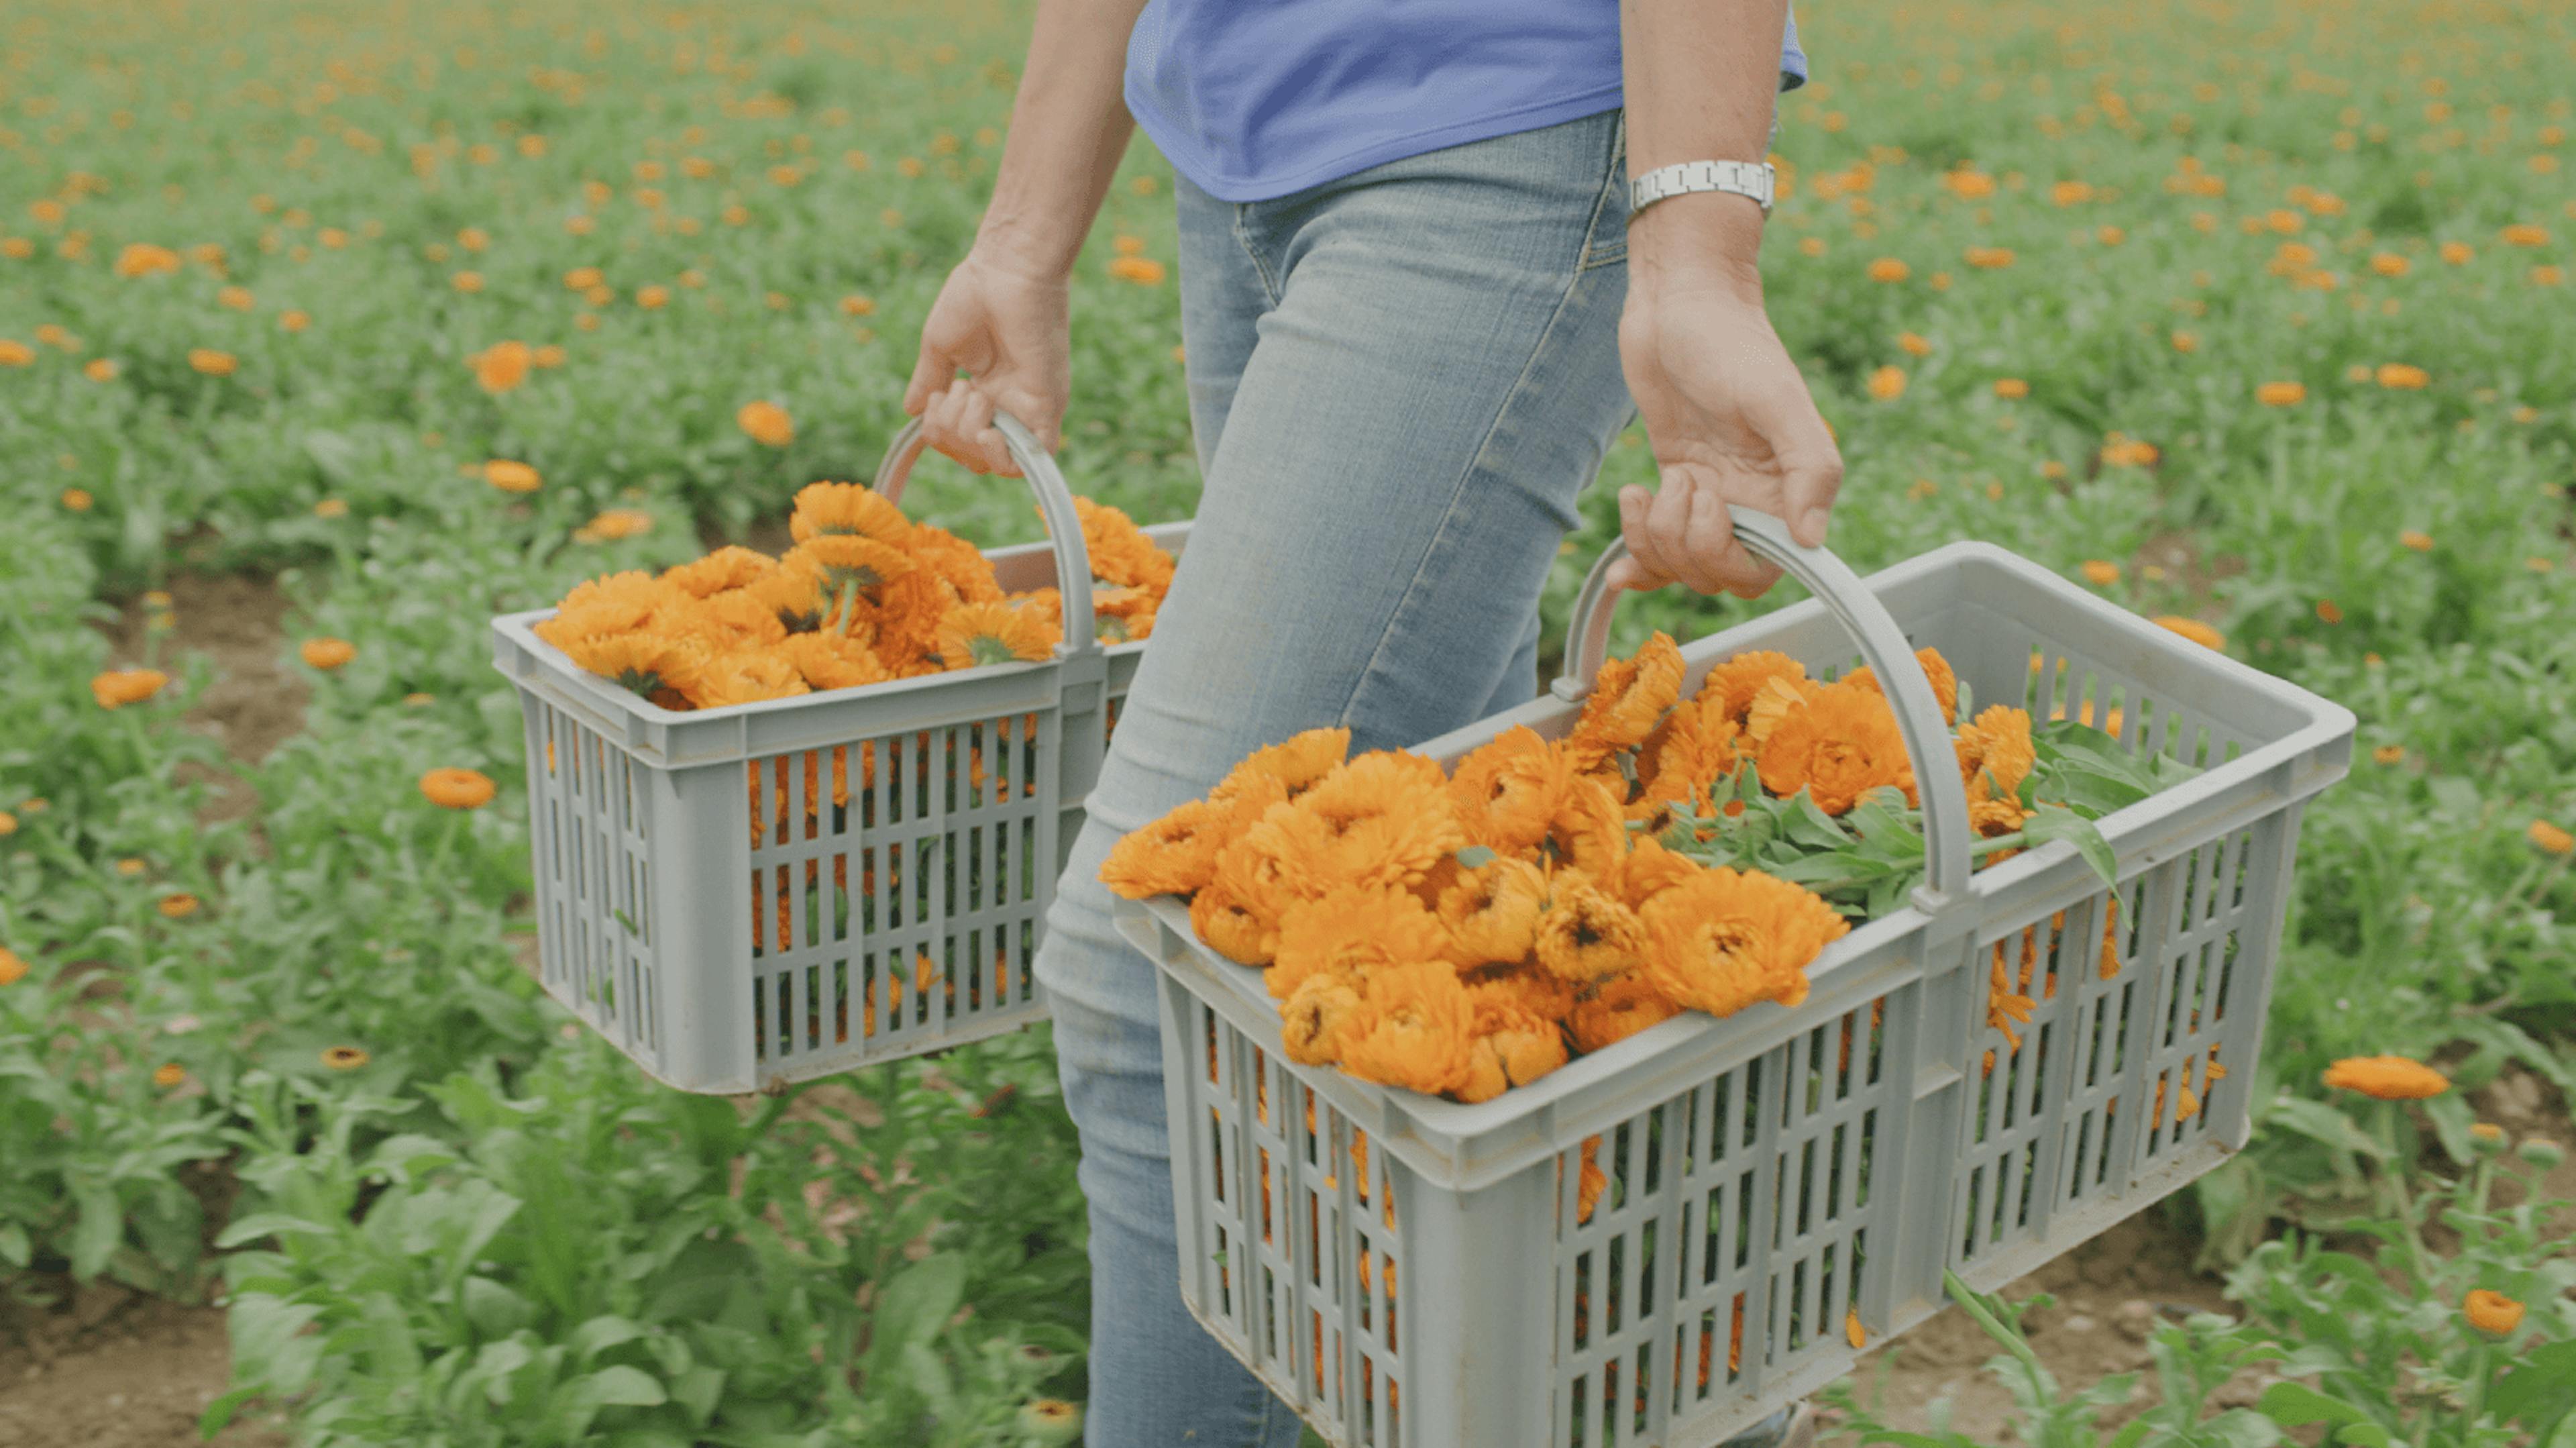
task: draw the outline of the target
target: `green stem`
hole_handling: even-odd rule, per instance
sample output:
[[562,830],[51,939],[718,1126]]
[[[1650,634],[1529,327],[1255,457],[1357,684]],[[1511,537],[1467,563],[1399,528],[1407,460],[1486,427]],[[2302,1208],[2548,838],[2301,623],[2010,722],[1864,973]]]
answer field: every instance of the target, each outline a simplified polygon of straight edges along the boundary
[[838,620],[836,632],[839,637],[846,638],[855,617],[855,606],[857,598],[857,584],[853,581],[843,584],[836,605]]
[[[2403,1171],[2384,1163],[2379,1175],[2393,1202],[2395,1214],[2403,1225],[2410,1254],[2409,1266],[2414,1288],[2420,1293],[2432,1288],[2429,1269],[2430,1256],[2423,1242],[2412,1196],[2405,1184]],[[2393,1161],[2398,1152],[2396,1125],[2398,1107],[2394,1101],[2382,1101],[2381,1106],[2381,1140],[2389,1151],[2389,1160]]]

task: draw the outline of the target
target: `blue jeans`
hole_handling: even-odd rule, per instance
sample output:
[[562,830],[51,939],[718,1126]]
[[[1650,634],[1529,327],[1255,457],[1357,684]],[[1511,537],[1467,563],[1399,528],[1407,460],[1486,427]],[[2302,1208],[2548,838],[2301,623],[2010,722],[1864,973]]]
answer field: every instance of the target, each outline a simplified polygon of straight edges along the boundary
[[1192,1320],[1180,1299],[1154,967],[1118,937],[1096,869],[1117,838],[1209,788],[1244,754],[1305,728],[1348,725],[1355,750],[1413,745],[1533,697],[1540,593],[1583,490],[1631,412],[1615,341],[1626,286],[1623,117],[1614,112],[1408,158],[1277,200],[1234,205],[1177,182],[1184,337],[1195,437],[1206,483],[1192,535],[1121,718],[1035,966],[1050,999],[1065,1100],[1080,1132],[1094,1281],[1087,1441],[1096,1448],[1294,1448],[1297,1417]]

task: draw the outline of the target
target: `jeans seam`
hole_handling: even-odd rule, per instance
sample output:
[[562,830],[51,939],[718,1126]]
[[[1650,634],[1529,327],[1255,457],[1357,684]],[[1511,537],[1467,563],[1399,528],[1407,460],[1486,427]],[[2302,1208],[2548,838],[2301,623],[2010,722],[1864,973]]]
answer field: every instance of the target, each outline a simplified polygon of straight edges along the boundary
[[[1580,251],[1575,266],[1569,270],[1563,291],[1516,377],[1454,485],[1448,504],[1414,575],[1392,609],[1379,642],[1357,674],[1336,723],[1350,726],[1359,698],[1385,658],[1388,647],[1423,589],[1424,581],[1458,515],[1470,483],[1485,467],[1496,435],[1526,393],[1538,363],[1558,337],[1559,327],[1592,269],[1583,266]],[[1596,229],[1619,168],[1614,164],[1596,201],[1586,238]],[[1624,135],[1624,115],[1619,124]]]
[[1281,289],[1267,262],[1249,236],[1246,224],[1252,209],[1252,203],[1236,203],[1234,207],[1233,230],[1236,238],[1259,278],[1269,306],[1274,309],[1282,303]]

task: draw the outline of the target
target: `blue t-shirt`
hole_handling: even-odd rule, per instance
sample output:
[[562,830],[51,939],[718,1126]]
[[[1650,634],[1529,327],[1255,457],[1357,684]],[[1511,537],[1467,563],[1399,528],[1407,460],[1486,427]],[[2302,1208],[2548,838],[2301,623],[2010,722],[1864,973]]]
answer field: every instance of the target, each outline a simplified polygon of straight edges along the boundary
[[[1130,39],[1123,92],[1136,121],[1182,175],[1221,200],[1243,202],[1285,195],[1406,156],[1568,121],[1621,105],[1620,19],[1616,0],[1149,0]],[[1802,84],[1808,66],[1790,19],[1780,64],[1783,90]]]

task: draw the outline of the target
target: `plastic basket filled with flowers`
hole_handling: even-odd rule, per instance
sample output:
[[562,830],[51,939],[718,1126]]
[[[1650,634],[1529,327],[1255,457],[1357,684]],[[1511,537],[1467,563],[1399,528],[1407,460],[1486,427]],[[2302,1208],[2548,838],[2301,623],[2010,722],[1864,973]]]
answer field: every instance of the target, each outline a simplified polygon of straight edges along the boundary
[[997,418],[1050,534],[1047,542],[988,554],[900,510],[904,482],[924,447],[917,424],[899,434],[871,486],[818,482],[798,494],[791,548],[778,558],[732,546],[659,574],[625,573],[581,583],[554,608],[495,619],[496,664],[517,685],[523,706],[542,978],[546,988],[659,1080],[687,1091],[738,1093],[946,1047],[1026,1024],[1044,1015],[1029,961],[1103,747],[1112,679],[1131,675],[1173,569],[1171,551],[1120,513],[1076,497],[1024,427]]
[[1954,544],[1863,580],[1771,519],[1738,510],[1737,534],[1808,587],[1811,599],[1685,647],[1662,636],[1609,663],[1607,557],[1578,598],[1568,672],[1546,698],[1412,750],[1347,757],[1346,734],[1305,734],[1247,759],[1215,792],[1127,838],[1104,866],[1128,934],[1158,962],[1182,1288],[1198,1318],[1337,1446],[1711,1445],[1843,1373],[1864,1343],[1914,1326],[1942,1305],[1945,1270],[1992,1289],[2209,1170],[2241,1143],[2304,801],[2346,771],[2352,715],[1986,545]]

